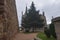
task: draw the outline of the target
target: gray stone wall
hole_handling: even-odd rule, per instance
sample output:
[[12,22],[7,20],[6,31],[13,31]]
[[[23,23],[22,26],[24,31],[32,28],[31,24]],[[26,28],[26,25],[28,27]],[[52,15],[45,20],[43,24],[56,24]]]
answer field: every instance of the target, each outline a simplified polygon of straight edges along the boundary
[[17,14],[15,2],[15,0],[5,0],[4,2],[5,6],[4,4],[5,8],[5,12],[7,21],[8,27],[7,25],[8,29],[8,37],[12,38],[17,32],[18,30],[18,25]]
[[[1,18],[0,22],[1,20],[0,25],[0,30],[2,31],[3,37],[2,39],[5,40],[12,40],[12,38],[18,31],[18,24],[17,13],[16,9],[15,0],[0,0],[0,16],[1,16],[0,20]],[[1,31],[0,33],[1,35]],[[0,35],[0,37],[1,37],[1,36]]]
[[54,22],[56,34],[57,34],[57,40],[60,40],[60,21],[56,21],[58,22]]

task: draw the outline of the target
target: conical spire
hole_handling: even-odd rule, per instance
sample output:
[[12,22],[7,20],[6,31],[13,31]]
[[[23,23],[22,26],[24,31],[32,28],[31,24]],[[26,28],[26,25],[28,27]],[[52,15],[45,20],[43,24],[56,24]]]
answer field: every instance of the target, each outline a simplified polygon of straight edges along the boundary
[[32,5],[34,5],[34,2],[32,2]]
[[25,16],[27,13],[27,7],[26,5]]
[[21,12],[22,14],[23,17],[23,11]]
[[45,16],[44,10],[43,12],[43,16]]
[[52,18],[51,22],[53,22],[53,15]]
[[23,19],[23,11],[21,12],[22,14],[22,21]]
[[25,14],[25,18],[27,15],[27,7],[26,5]]
[[52,18],[53,20],[53,15]]
[[23,10],[22,13],[21,11],[22,15],[21,24],[23,24]]
[[36,10],[34,4],[34,2],[32,2],[31,7],[30,6],[31,10]]

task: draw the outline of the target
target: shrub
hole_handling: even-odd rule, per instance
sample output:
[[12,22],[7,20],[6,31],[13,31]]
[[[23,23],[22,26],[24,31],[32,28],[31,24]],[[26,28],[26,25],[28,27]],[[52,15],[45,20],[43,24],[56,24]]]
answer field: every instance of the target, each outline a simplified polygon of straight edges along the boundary
[[56,35],[54,23],[51,23],[50,26],[51,35],[55,38],[57,39],[57,36]]
[[46,27],[45,26],[44,31],[45,35],[49,38],[50,38],[50,30]]

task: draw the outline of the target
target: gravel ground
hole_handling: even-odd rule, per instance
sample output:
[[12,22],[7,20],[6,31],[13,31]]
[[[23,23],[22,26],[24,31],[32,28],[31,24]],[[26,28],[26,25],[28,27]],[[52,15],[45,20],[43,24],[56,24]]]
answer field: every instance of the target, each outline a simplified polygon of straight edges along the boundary
[[21,33],[16,34],[18,35],[14,35],[16,36],[12,39],[15,40],[32,40],[36,37],[37,33],[31,33],[27,34]]

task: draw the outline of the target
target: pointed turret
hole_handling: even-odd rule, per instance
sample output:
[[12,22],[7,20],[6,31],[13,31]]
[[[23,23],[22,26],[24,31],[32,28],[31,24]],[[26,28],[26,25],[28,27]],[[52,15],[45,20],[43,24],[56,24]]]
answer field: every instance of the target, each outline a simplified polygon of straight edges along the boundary
[[24,16],[23,18],[24,14],[23,16],[23,11],[21,12],[22,14],[21,24],[22,28],[23,26]]
[[22,20],[23,18],[23,11],[21,12],[22,14]]
[[53,20],[53,15],[52,18]]
[[25,16],[27,13],[27,7],[26,5]]
[[52,20],[51,20],[53,23],[53,17],[52,15]]
[[31,10],[37,11],[36,10],[36,9],[34,5],[34,2],[32,2],[31,7],[30,6]]
[[44,10],[43,12],[43,16],[45,16]]
[[32,5],[34,5],[34,2],[32,2]]
[[21,12],[22,14],[23,16],[23,11]]

